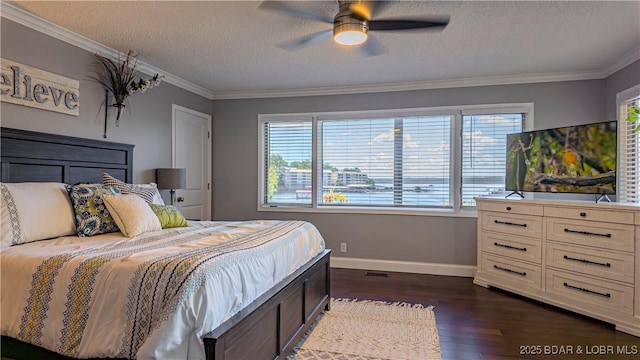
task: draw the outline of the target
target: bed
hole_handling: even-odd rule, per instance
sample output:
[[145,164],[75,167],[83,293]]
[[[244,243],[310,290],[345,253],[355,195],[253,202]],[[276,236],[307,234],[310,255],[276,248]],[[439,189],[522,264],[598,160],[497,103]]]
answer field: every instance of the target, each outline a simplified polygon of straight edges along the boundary
[[[255,221],[242,222],[189,222],[189,226],[143,232],[127,238],[118,231],[90,237],[64,236],[3,248],[2,356],[19,359],[117,358],[246,359],[279,359],[287,355],[321,312],[329,307],[329,250],[324,248],[324,242],[314,226],[304,221]],[[1,128],[1,183],[100,183],[105,172],[127,183],[132,181],[133,145]],[[44,263],[56,265],[67,278],[44,270]],[[45,302],[35,283],[67,294],[56,296],[55,290],[45,291]],[[31,272],[22,271],[38,255],[44,255]],[[155,268],[141,268],[142,264],[154,263]],[[101,264],[96,271],[85,264]],[[58,263],[74,264],[67,269]]]

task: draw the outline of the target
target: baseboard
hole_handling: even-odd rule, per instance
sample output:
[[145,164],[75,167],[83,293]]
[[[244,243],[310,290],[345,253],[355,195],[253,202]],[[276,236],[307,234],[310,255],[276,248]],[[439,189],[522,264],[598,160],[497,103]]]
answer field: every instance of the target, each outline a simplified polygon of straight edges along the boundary
[[331,256],[331,268],[343,268],[365,270],[369,270],[412,273],[437,275],[441,275],[465,277],[475,277],[476,266],[448,264],[415,262],[371,259],[340,257]]

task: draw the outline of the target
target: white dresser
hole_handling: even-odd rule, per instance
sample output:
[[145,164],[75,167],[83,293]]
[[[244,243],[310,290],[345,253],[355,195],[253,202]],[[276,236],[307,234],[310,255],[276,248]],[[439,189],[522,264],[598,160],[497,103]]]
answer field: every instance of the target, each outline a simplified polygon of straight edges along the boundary
[[478,213],[478,264],[474,283],[483,287],[493,286],[602,320],[616,325],[616,329],[640,337],[640,207],[628,204],[535,200],[523,200],[496,198],[476,198]]

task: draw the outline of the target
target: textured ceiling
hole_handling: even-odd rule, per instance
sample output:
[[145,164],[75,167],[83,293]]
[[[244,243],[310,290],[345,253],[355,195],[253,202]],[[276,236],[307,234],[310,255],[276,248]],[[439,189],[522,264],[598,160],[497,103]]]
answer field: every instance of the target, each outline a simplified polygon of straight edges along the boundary
[[[522,75],[603,72],[623,58],[640,54],[640,1],[610,2],[581,1],[529,2],[432,1],[393,2],[377,15],[377,19],[447,15],[452,19],[443,32],[378,32],[370,34],[386,49],[382,56],[362,57],[358,51],[337,45],[329,38],[297,51],[287,51],[275,45],[301,36],[330,28],[329,24],[291,17],[258,9],[260,2],[238,1],[140,1],[136,2],[74,1],[16,1],[11,4],[76,33],[119,51],[136,50],[142,61],[218,94],[317,88],[355,87],[413,82]],[[294,5],[320,11],[332,17],[337,11],[336,1],[294,2]]]

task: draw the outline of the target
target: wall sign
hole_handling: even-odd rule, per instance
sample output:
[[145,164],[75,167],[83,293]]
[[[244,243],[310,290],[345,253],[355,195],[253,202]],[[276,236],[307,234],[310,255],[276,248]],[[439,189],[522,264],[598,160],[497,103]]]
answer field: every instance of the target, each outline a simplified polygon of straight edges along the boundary
[[9,60],[1,58],[0,63],[0,101],[78,116],[79,112],[79,81],[48,72]]

